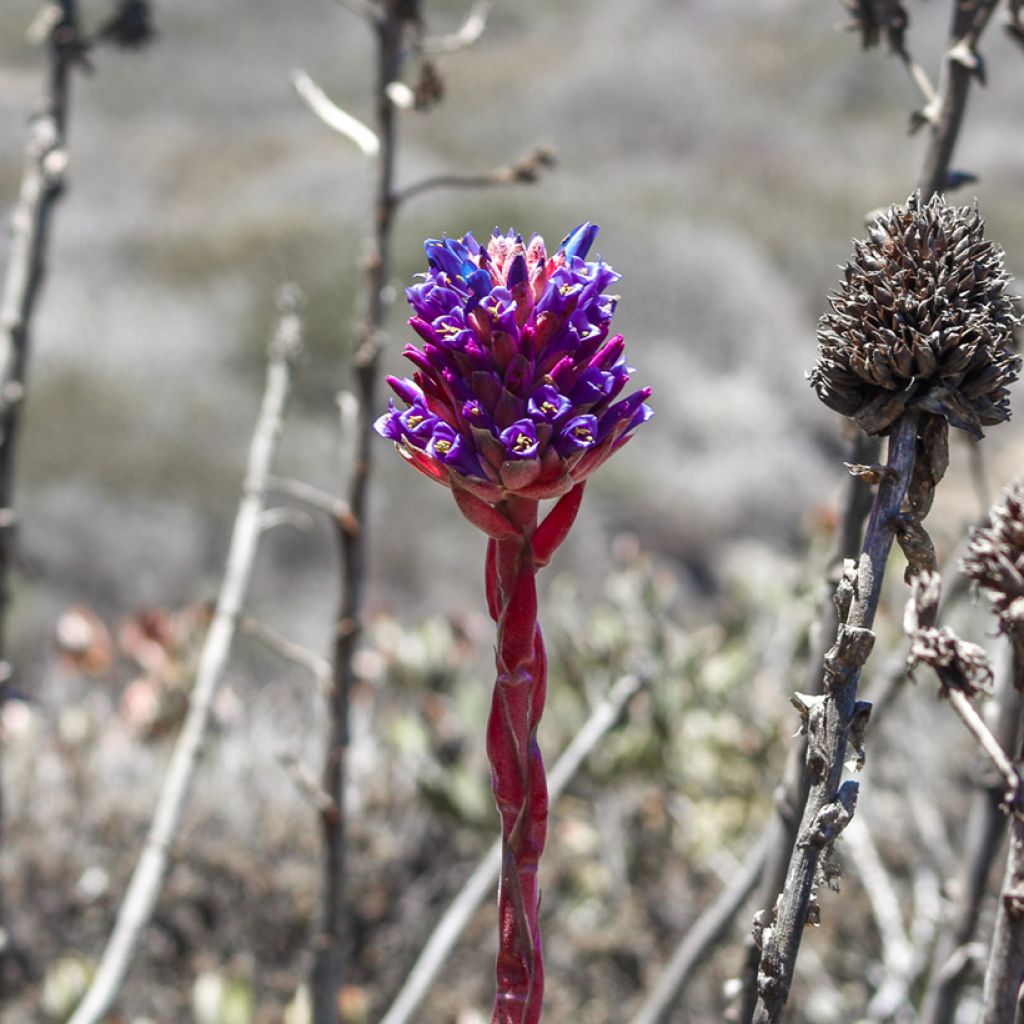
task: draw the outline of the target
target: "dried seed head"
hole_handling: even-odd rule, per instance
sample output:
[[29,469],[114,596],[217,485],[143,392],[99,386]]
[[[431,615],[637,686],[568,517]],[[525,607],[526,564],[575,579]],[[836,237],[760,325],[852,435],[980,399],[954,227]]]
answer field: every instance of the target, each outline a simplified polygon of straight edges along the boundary
[[925,204],[916,192],[903,207],[894,206],[876,218],[866,241],[856,242],[839,288],[830,298],[831,311],[820,319],[818,360],[808,377],[822,402],[854,420],[869,434],[885,434],[908,407],[916,407],[944,418],[979,438],[983,427],[1009,419],[1008,388],[1020,372],[1020,357],[1015,354],[1015,331],[1021,321],[1014,296],[1009,293],[1002,249],[984,237],[983,223],[976,208],[950,206],[937,194]]
[[1020,642],[1024,642],[1024,481],[1019,481],[1007,493],[1003,501],[990,510],[991,525],[972,530],[967,553],[961,565],[961,571],[988,593],[995,611],[999,616],[1002,629]]

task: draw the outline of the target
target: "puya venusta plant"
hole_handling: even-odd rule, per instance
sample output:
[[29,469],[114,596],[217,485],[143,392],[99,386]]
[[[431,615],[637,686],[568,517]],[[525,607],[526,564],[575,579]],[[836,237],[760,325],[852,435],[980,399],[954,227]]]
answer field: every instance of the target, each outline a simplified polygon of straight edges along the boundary
[[858,563],[847,561],[836,598],[841,618],[836,641],[826,656],[822,697],[795,698],[808,739],[807,768],[811,784],[783,890],[769,919],[762,924],[757,1006],[753,1018],[759,1024],[782,1019],[803,930],[817,912],[816,891],[835,874],[829,863],[833,843],[853,816],[858,792],[857,782],[842,779],[848,745],[854,748],[858,765],[863,763],[862,741],[871,706],[857,698],[860,673],[874,643],[873,624],[892,541],[899,538],[913,575],[933,565],[933,555],[922,523],[948,462],[947,433],[950,424],[980,439],[982,428],[1008,419],[1008,386],[1019,374],[1020,360],[1013,352],[1013,334],[1019,323],[1001,249],[986,238],[977,208],[950,206],[937,194],[926,202],[917,194],[877,217],[865,241],[858,242],[819,328],[819,356],[809,378],[822,402],[856,422],[867,434],[888,436],[887,465],[850,467],[878,485]]
[[[499,887],[499,932],[493,1024],[537,1024],[542,1010],[544,974],[539,921],[538,863],[546,840],[548,797],[544,767],[536,735],[545,700],[547,677],[545,648],[537,618],[536,575],[567,537],[580,507],[587,478],[651,416],[648,387],[618,399],[630,378],[621,335],[608,336],[617,299],[604,291],[619,277],[605,262],[585,260],[598,229],[588,222],[573,230],[550,258],[537,235],[526,244],[517,233],[495,234],[485,249],[471,236],[426,242],[428,268],[423,281],[406,291],[415,315],[408,321],[423,341],[422,349],[409,345],[403,354],[418,368],[411,379],[387,378],[406,408],[391,405],[375,426],[415,469],[450,489],[462,515],[488,536],[485,575],[488,609],[497,626],[496,678],[485,736],[502,831],[502,864]],[[542,519],[540,501],[556,500]]]

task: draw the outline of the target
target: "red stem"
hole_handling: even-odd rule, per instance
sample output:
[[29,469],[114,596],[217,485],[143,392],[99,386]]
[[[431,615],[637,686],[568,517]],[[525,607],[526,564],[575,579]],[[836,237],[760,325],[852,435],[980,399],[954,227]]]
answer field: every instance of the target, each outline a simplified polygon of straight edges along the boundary
[[546,694],[547,663],[541,633],[537,622],[536,569],[532,540],[537,521],[537,502],[510,498],[500,508],[517,530],[516,536],[489,541],[486,579],[489,611],[497,623],[497,674],[487,732],[487,747],[492,769],[492,785],[502,824],[503,857],[499,893],[499,948],[496,966],[497,987],[492,1024],[538,1024],[541,1012],[544,974],[538,918],[539,897],[536,871],[546,838],[548,801],[544,767],[536,736]]

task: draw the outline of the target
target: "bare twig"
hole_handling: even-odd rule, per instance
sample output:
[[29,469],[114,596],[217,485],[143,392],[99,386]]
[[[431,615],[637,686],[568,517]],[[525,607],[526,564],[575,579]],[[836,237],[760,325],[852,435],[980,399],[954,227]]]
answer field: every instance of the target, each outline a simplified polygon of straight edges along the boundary
[[453,53],[471,46],[479,40],[485,30],[490,9],[489,2],[478,2],[472,7],[463,23],[458,30],[448,35],[422,38],[419,45],[420,52],[426,55],[440,55]]
[[[935,950],[932,969],[920,1017],[921,1024],[952,1024],[972,960],[961,953],[973,940],[993,863],[1006,828],[1006,818],[1001,808],[1005,786],[1000,781],[979,785],[973,798],[964,834],[964,842],[956,890],[957,902],[955,914],[950,926],[942,934]],[[1000,674],[995,717],[995,737],[1004,750],[1017,749],[1024,707],[1007,671]]]
[[330,493],[300,480],[273,476],[269,479],[267,487],[269,492],[289,497],[315,510],[327,515],[337,522],[346,531],[354,533],[358,531],[359,524],[352,514],[346,502]]
[[[342,812],[335,818],[321,817],[324,855],[322,916],[314,944],[315,952],[311,983],[314,1024],[337,1024],[337,996],[343,981],[348,930],[345,897],[345,765],[348,742],[349,695],[354,679],[353,659],[360,640],[367,554],[366,513],[371,472],[381,342],[387,311],[393,221],[401,202],[411,191],[397,192],[394,185],[397,144],[396,107],[392,97],[406,57],[416,51],[421,28],[418,5],[404,0],[379,0],[374,8],[377,49],[375,96],[376,182],[373,231],[366,269],[364,315],[356,339],[351,393],[343,405],[342,413],[352,413],[349,431],[353,446],[344,515],[335,514],[335,534],[340,556],[340,594],[332,657],[331,721],[324,766],[323,789]],[[535,154],[505,172],[508,181],[534,180],[547,159]],[[459,36],[468,39],[475,23],[472,17]],[[337,121],[331,110],[318,101],[321,115]],[[411,187],[413,194],[433,185],[421,184]]]
[[630,1020],[630,1024],[658,1024],[679,999],[695,969],[721,940],[735,922],[736,915],[753,891],[763,872],[771,850],[777,845],[776,829],[768,827],[733,877],[732,881],[689,927],[683,940],[676,948],[671,958],[639,1010]]
[[338,0],[338,3],[346,8],[354,14],[363,19],[372,26],[379,26],[381,19],[381,13],[377,5],[369,0]]
[[[772,901],[785,880],[785,870],[793,840],[787,829],[791,820],[793,835],[799,820],[789,800],[797,800],[790,792],[799,781],[791,769],[787,771],[777,797],[776,813],[738,870],[731,873],[730,885],[693,921],[652,992],[630,1024],[657,1024],[681,997],[695,969],[727,932],[730,923],[761,879],[759,894],[765,891],[764,880],[779,858],[779,850],[784,852],[782,877],[769,890],[764,902]],[[869,693],[873,702],[872,725],[876,728],[884,715],[895,706],[894,698],[905,675],[904,658],[891,660]],[[863,484],[851,475],[850,482],[859,484],[856,497],[848,492],[848,518],[845,529],[855,533],[856,509]],[[798,737],[790,749],[801,751],[798,764],[802,767],[806,749],[806,737]],[[760,951],[752,941],[755,954],[754,967],[754,998],[756,1002],[756,969]],[[818,663],[816,686],[820,684],[820,665],[825,653],[823,648]],[[754,1008],[752,1002],[746,1016],[738,1016],[738,1020],[748,1019]]]
[[292,71],[292,84],[298,94],[317,117],[328,127],[352,141],[365,156],[376,156],[380,149],[380,142],[374,131],[333,103],[305,71],[299,69]]
[[285,751],[278,754],[278,760],[287,771],[301,793],[308,798],[320,815],[327,816],[338,816],[340,812],[339,808],[323,790],[315,776],[298,756],[290,752]]
[[328,659],[290,640],[260,621],[252,618],[245,618],[241,620],[239,628],[242,635],[258,640],[279,656],[309,671],[317,681],[326,687],[329,682],[331,666]]
[[[1024,966],[1024,921],[1020,920],[1024,903],[1024,833],[1021,828],[1024,793],[1024,779],[1005,746],[976,711],[969,698],[991,680],[992,673],[984,649],[960,639],[949,627],[938,627],[937,594],[942,583],[935,572],[924,572],[915,579],[912,598],[907,607],[904,626],[911,639],[908,670],[922,664],[932,667],[941,683],[941,693],[949,702],[1000,776],[1003,809],[1011,815],[1013,830],[1006,880],[986,982],[984,1024],[1004,1024],[1013,1020]],[[929,996],[929,1004],[937,1001],[936,989],[942,985],[949,990],[953,1007],[961,985],[959,973],[949,965],[967,960],[963,955],[966,945],[960,945],[946,963],[939,963],[937,982]],[[979,879],[967,879],[980,887],[988,873],[990,859],[980,864]],[[966,569],[976,577],[984,567],[984,562],[974,558]],[[952,1019],[948,1009],[932,1012],[930,1019]],[[975,549],[986,541],[977,532],[971,539]],[[1020,668],[1014,656],[1013,679],[1016,683]],[[1012,730],[1013,750],[1018,746],[1017,728]]]
[[320,815],[323,847],[321,922],[315,939],[311,984],[314,1024],[336,1024],[338,1017],[338,994],[343,983],[348,930],[346,898],[346,843],[344,801],[347,750],[349,741],[349,699],[355,675],[353,660],[360,639],[367,550],[366,523],[380,352],[379,337],[386,319],[385,287],[389,276],[392,226],[395,211],[394,176],[397,143],[395,109],[387,94],[388,85],[400,77],[406,33],[416,28],[415,13],[403,0],[380,0],[380,16],[375,25],[377,48],[375,94],[377,152],[375,205],[371,255],[367,263],[365,318],[358,335],[353,360],[353,392],[357,405],[352,463],[348,483],[347,506],[352,519],[347,524],[335,519],[336,539],[340,555],[340,597],[334,635],[330,725],[324,764],[322,788],[341,813],[335,816]]
[[[0,300],[0,665],[5,665],[8,657],[6,628],[14,555],[16,516],[14,512],[15,458],[31,340],[32,319],[46,271],[47,248],[54,206],[63,192],[67,161],[66,140],[71,73],[81,54],[76,0],[47,4],[40,25],[49,53],[46,83],[39,109],[31,121],[19,194],[12,218],[9,251]],[[3,992],[3,960],[9,947],[6,942],[0,948],[0,998]],[[4,807],[0,790],[0,837],[3,833]],[[6,916],[0,890],[0,922]]]
[[933,104],[936,111],[934,124],[930,125],[930,138],[917,184],[925,198],[946,188],[953,154],[965,112],[972,78],[983,79],[983,66],[976,47],[997,4],[996,0],[953,0],[949,42],[940,77],[937,97]]
[[[984,988],[984,1011],[981,1024],[994,1024],[1020,1018],[1020,995],[1024,974],[1024,820],[1019,804],[1013,808],[1010,845]],[[1011,646],[1009,687],[1020,706],[1021,686],[1024,681],[1024,647],[1018,626]],[[1019,717],[1017,734],[1007,748],[1017,753],[1019,766],[1020,742]]]
[[1011,840],[1005,875],[1001,891],[984,990],[984,1009],[979,1024],[1005,1024],[1019,1019],[1021,986],[1024,981],[1024,823],[1018,810],[1012,818]]
[[[851,474],[847,476],[841,500],[841,516],[834,554],[828,566],[818,621],[812,629],[811,653],[803,691],[811,695],[820,694],[823,680],[821,666],[838,628],[838,613],[834,599],[841,567],[846,559],[855,558],[860,548],[863,528],[872,504],[872,490],[864,479]],[[803,733],[790,744],[783,775],[775,800],[776,813],[772,823],[773,837],[756,897],[758,908],[770,909],[783,886],[802,811],[807,798],[808,782],[806,767],[807,736]],[[752,935],[748,939],[744,964],[739,1009],[739,1021],[750,1021],[757,1001],[757,975],[761,952]],[[858,431],[851,443],[848,463],[858,465],[878,462],[881,440]]]
[[429,177],[404,187],[396,193],[394,198],[396,203],[403,203],[419,195],[441,188],[477,188],[536,182],[543,170],[554,165],[554,152],[549,146],[538,146],[512,165],[477,174],[445,174]]
[[96,1024],[103,1019],[120,989],[142,932],[149,921],[167,873],[173,843],[183,813],[214,700],[227,661],[252,572],[260,534],[260,518],[265,503],[266,481],[281,430],[293,371],[301,346],[301,328],[293,289],[281,290],[281,320],[270,350],[270,360],[260,414],[249,451],[243,497],[239,505],[223,580],[214,616],[203,646],[185,723],[177,740],[156,806],[149,833],[124,896],[115,925],[92,982],[69,1024]]
[[[499,839],[490,847],[435,927],[395,999],[379,1024],[407,1024],[413,1018],[459,937],[482,902],[491,895],[501,867],[501,843]],[[552,800],[560,795],[598,742],[617,721],[628,702],[645,684],[635,675],[626,675],[619,679],[606,696],[592,711],[585,723],[555,763],[548,776],[549,796]]]
[[918,414],[910,410],[898,420],[889,439],[888,467],[880,483],[869,520],[859,565],[846,593],[840,588],[844,605],[836,643],[826,657],[824,696],[813,700],[807,707],[809,792],[782,893],[776,905],[773,924],[762,933],[763,948],[758,980],[759,999],[753,1019],[759,1024],[779,1022],[787,999],[800,942],[808,920],[822,858],[853,815],[858,789],[857,783],[848,780],[840,785],[847,750],[856,717],[864,721],[869,707],[856,700],[860,673],[873,642],[871,630],[880,595],[886,562],[892,546],[897,519],[908,488],[916,457]]
[[264,509],[260,519],[260,531],[266,533],[283,526],[289,526],[299,531],[308,531],[313,527],[314,521],[307,511],[284,506]]
[[[937,104],[938,96],[935,89],[923,68],[906,53],[903,58],[904,65],[910,76],[921,92],[925,102],[925,111],[930,110]],[[926,115],[925,119],[930,120]]]
[[872,997],[867,1012],[870,1020],[889,1021],[895,1012],[908,1003],[916,967],[914,949],[901,919],[899,897],[863,817],[858,815],[851,823],[845,834],[850,847],[851,859],[862,881],[882,943],[885,978]]
[[1015,1020],[1024,973],[1024,824],[1021,801],[1024,796],[1024,780],[1019,769],[976,710],[956,679],[937,666],[936,671],[944,685],[944,695],[998,772],[1005,786],[1004,803],[1011,815],[1012,835],[984,990],[984,1008],[980,1024],[1006,1024]]
[[[1006,787],[1004,798],[1014,802],[1024,787],[1022,777],[1013,762],[964,692],[956,687],[950,687],[945,694],[954,710],[978,744],[982,751],[995,767]],[[938,670],[941,679],[942,670]]]

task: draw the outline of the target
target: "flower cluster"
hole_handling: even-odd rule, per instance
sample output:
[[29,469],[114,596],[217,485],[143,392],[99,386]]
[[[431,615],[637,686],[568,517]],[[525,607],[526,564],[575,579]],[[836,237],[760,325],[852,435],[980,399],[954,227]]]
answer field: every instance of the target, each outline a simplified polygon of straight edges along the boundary
[[939,194],[925,204],[916,193],[904,207],[893,207],[876,219],[867,241],[855,243],[854,256],[845,268],[844,279],[830,301],[832,309],[819,324],[819,356],[809,378],[825,405],[852,418],[869,434],[885,434],[908,407],[944,416],[950,423],[980,438],[982,425],[994,425],[1009,418],[1007,390],[1020,371],[1020,358],[1014,353],[1015,331],[1020,322],[1014,298],[1008,291],[1002,249],[984,237],[982,222],[976,208],[948,206]]
[[461,239],[428,240],[425,245],[429,268],[422,282],[406,291],[415,314],[408,322],[424,342],[422,348],[407,346],[404,355],[418,368],[411,379],[388,378],[388,383],[408,408],[398,408],[393,400],[375,426],[417,469],[444,484],[469,491],[485,502],[496,503],[511,495],[535,500],[559,496],[587,477],[653,413],[645,403],[649,387],[619,399],[630,376],[621,335],[608,336],[617,299],[604,291],[620,277],[605,263],[585,261],[598,227],[587,222],[573,231],[550,258],[538,235],[525,244],[520,235],[495,233],[485,249],[468,233]]
[[961,566],[962,572],[988,593],[1005,632],[1013,634],[1024,641],[1024,482],[1019,482],[1006,493],[1004,500],[991,509],[989,526],[978,528],[972,531],[966,555]]

